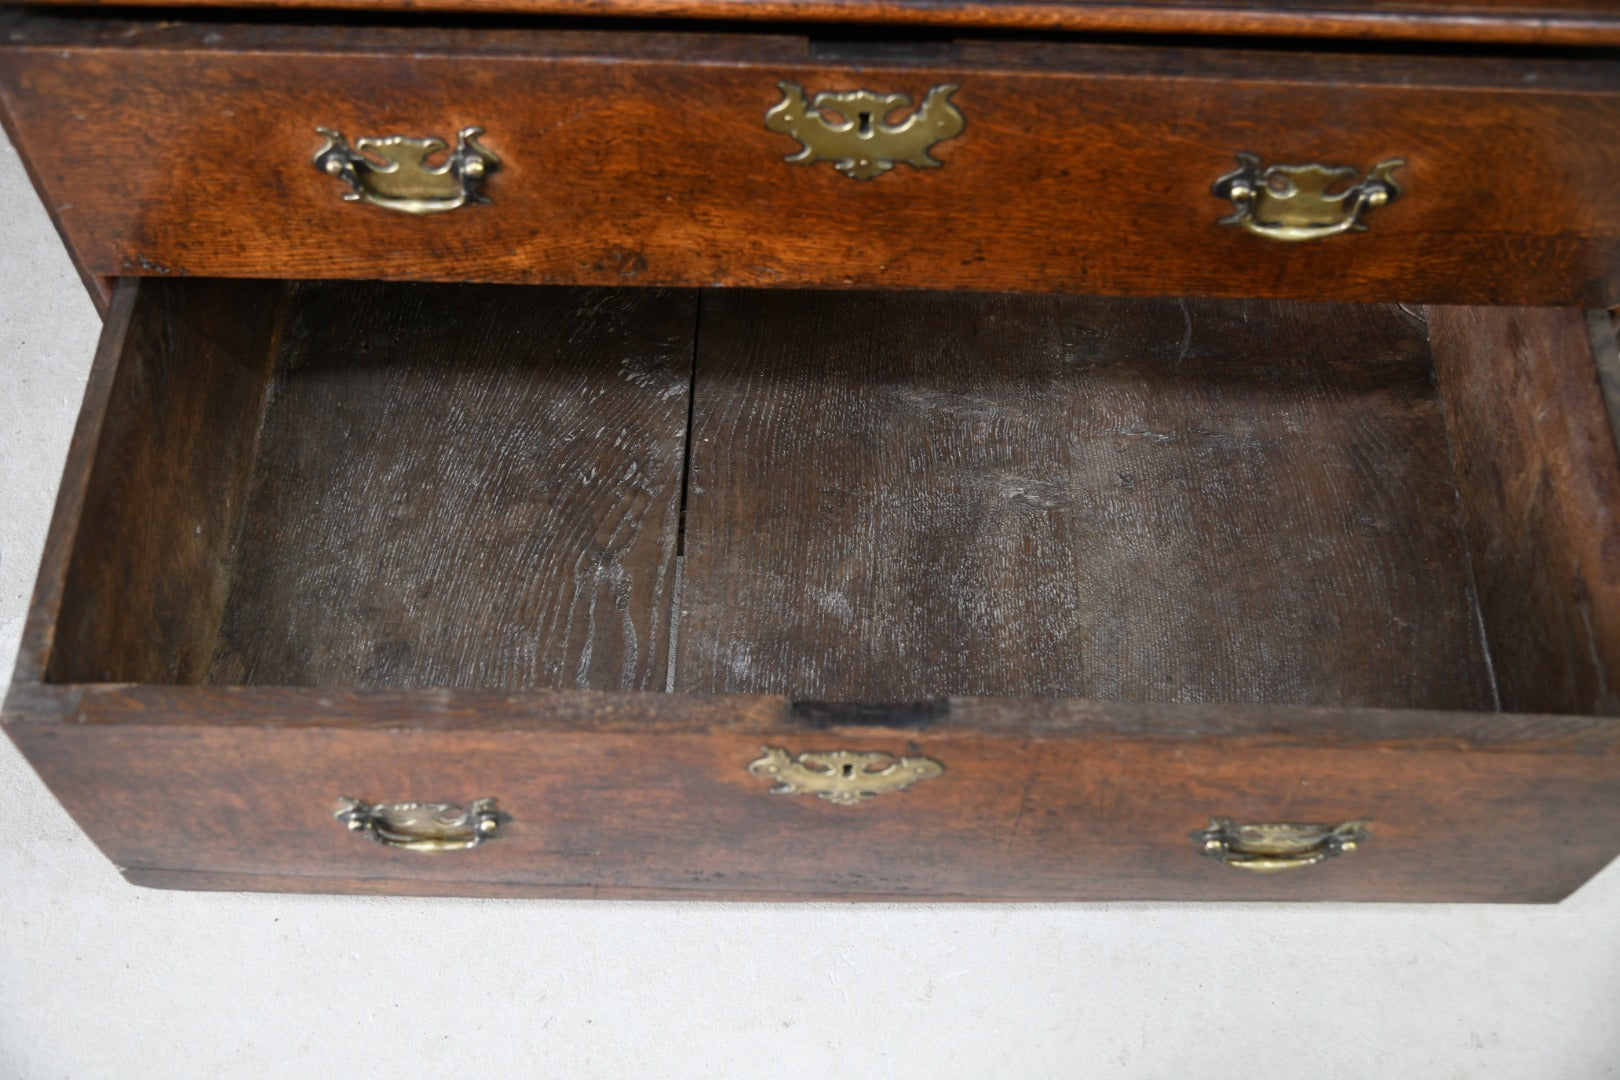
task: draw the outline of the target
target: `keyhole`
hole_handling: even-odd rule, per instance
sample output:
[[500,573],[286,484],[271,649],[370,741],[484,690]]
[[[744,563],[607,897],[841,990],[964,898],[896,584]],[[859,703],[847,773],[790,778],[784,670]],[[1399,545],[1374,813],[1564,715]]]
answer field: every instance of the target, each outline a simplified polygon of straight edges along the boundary
[[858,132],[861,137],[870,137],[872,133],[872,113],[863,111],[858,114]]
[[843,778],[852,778],[855,772],[855,767],[850,763],[845,763],[842,767]]

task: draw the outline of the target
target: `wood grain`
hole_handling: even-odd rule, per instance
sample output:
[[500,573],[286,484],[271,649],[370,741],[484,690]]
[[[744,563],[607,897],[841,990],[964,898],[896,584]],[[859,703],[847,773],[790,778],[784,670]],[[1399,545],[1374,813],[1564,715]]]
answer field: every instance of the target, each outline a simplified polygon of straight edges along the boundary
[[[991,30],[1276,36],[1385,41],[1418,41],[1599,47],[1620,44],[1620,16],[1611,0],[1561,0],[1556,6],[1524,0],[1433,0],[1427,3],[1388,4],[1379,0],[1322,0],[1312,3],[1278,0],[1206,0],[1202,3],[1155,0],[1115,3],[1080,0],[133,0],[137,5],[333,9],[368,14],[398,11],[451,11],[477,15],[596,16],[816,23]],[[89,6],[123,4],[130,0],[43,0]]]
[[[38,704],[77,723],[10,712],[9,732],[104,851],[135,880],[189,886],[510,895],[796,898],[1398,900],[1546,901],[1559,899],[1604,865],[1620,843],[1620,732],[1607,720],[1231,706],[1146,706],[1111,703],[953,701],[934,724],[893,728],[875,723],[808,730],[792,722],[784,699],[638,694],[436,691],[330,694],[326,689],[54,688],[62,700]],[[765,744],[929,754],[947,766],[943,777],[853,808],[776,794],[744,768]],[[497,798],[512,819],[501,837],[473,851],[434,857],[386,849],[349,833],[329,816],[338,793],[376,800]],[[1357,852],[1306,871],[1265,877],[1239,872],[1200,855],[1188,835],[1214,815],[1253,821],[1372,821],[1372,838]]]
[[1429,313],[1436,363],[1455,449],[1457,477],[1467,515],[1470,551],[1504,706],[1511,710],[1620,714],[1620,488],[1620,460],[1599,384],[1585,313],[1575,310],[1430,308]]
[[[115,380],[140,282],[127,280],[115,291],[92,363],[58,488],[39,568],[27,612],[13,672],[12,690],[35,687],[44,681],[53,648],[59,637],[68,577],[80,541],[79,530],[90,495],[88,486],[107,413],[112,404]],[[8,693],[7,708],[14,697]]]
[[[885,287],[1320,299],[1600,305],[1620,300],[1620,141],[1592,134],[1620,129],[1620,63],[1608,58],[1436,57],[994,42],[893,49],[823,46],[786,36],[118,23],[12,12],[0,37],[0,100],[46,198],[89,273],[588,284]],[[930,86],[956,81],[967,130],[936,149],[942,169],[899,168],[868,183],[784,160],[799,144],[763,126],[783,79],[817,90],[865,87],[920,96]],[[446,135],[477,124],[506,166],[486,184],[491,204],[419,218],[341,200],[342,184],[312,168],[321,125],[359,134]],[[1280,244],[1216,223],[1231,207],[1209,190],[1245,150],[1273,162],[1356,166],[1403,156],[1405,196],[1373,214],[1369,231],[1301,245]]]
[[706,293],[697,370],[676,688],[698,692],[753,692],[845,701],[900,701],[960,694],[1490,709],[1494,700],[1466,570],[1443,419],[1434,396],[1423,325],[1396,307],[877,294]]
[[695,307],[693,294],[343,283],[298,287],[289,306],[253,486],[240,529],[236,572],[206,681],[236,685],[664,688],[666,675]]
[[[283,288],[278,282],[147,282],[125,286],[128,298],[106,335],[95,378],[111,381],[106,402],[97,408],[92,465],[72,464],[63,490],[82,483],[82,509],[75,524],[46,678],[61,682],[190,682],[204,678],[230,582],[231,552],[255,455],[272,355],[273,331]],[[65,549],[52,540],[51,555]]]

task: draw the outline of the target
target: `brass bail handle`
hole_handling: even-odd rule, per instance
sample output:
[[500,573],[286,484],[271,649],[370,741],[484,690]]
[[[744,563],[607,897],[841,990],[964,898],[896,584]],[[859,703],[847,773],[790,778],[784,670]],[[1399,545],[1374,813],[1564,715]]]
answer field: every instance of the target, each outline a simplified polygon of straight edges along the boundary
[[1239,824],[1228,818],[1212,818],[1207,828],[1190,834],[1202,854],[1215,858],[1227,866],[1259,873],[1272,873],[1314,866],[1331,857],[1354,852],[1369,835],[1368,822],[1359,818],[1335,826],[1318,824]]
[[501,826],[510,817],[497,809],[495,798],[478,798],[467,808],[451,803],[406,802],[374,804],[344,795],[335,802],[332,816],[352,831],[362,833],[379,844],[405,850],[434,853],[470,849],[496,836]]
[[1401,157],[1381,161],[1363,176],[1355,167],[1314,164],[1274,165],[1263,168],[1257,155],[1239,153],[1240,167],[1216,180],[1211,193],[1232,203],[1234,211],[1218,222],[1270,239],[1285,242],[1311,241],[1368,228],[1364,218],[1368,212],[1398,199],[1403,194],[1393,175],[1406,163]]
[[[346,182],[350,189],[342,198],[414,215],[440,213],[473,203],[486,203],[491,200],[480,191],[483,181],[501,166],[499,157],[480,143],[483,128],[466,126],[457,133],[455,148],[436,137],[417,138],[399,135],[355,138],[353,146],[339,130],[323,127],[315,129],[326,141],[314,157],[315,169]],[[442,152],[443,161],[435,161]]]

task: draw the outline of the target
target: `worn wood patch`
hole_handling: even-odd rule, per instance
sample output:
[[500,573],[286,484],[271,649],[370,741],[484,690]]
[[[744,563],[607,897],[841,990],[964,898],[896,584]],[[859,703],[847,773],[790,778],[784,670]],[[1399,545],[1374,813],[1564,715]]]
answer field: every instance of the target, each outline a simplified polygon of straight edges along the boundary
[[1429,314],[1484,619],[1505,708],[1524,711],[1620,714],[1620,465],[1585,314],[1577,310],[1434,307]]
[[1466,569],[1449,457],[1421,322],[1397,308],[996,296],[861,295],[705,293],[698,363],[676,688],[875,701],[959,694],[1489,709],[1495,704]]
[[252,494],[241,530],[237,572],[209,676],[210,682],[303,685],[634,689],[665,686],[695,297],[668,292],[330,284],[299,288],[289,310]]
[[[54,633],[48,612],[35,612],[38,642],[49,642],[48,679],[63,682],[195,682],[205,677],[230,580],[231,548],[254,463],[255,437],[269,379],[270,347],[283,288],[276,282],[179,282],[158,280],[126,283],[86,400],[97,429],[81,431],[67,472],[59,514],[81,507],[74,534],[55,536],[41,575],[41,588],[52,590],[66,560]],[[30,643],[24,655],[31,664],[41,651]]]

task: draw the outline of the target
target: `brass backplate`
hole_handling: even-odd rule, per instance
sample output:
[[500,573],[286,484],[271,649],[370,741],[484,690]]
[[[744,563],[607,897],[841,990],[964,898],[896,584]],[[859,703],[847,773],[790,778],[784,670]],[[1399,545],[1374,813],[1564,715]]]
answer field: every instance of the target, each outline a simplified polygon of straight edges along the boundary
[[836,170],[853,179],[868,180],[883,174],[902,162],[920,169],[938,168],[942,163],[927,153],[933,145],[961,134],[966,120],[950,98],[959,88],[957,84],[941,84],[928,90],[921,105],[903,119],[891,120],[894,114],[910,106],[912,98],[902,93],[881,93],[865,90],[817,93],[807,104],[804,88],[793,82],[778,83],[783,99],[767,111],[764,125],[772,131],[790,135],[802,144],[802,149],[784,160],[800,165],[830,160]]
[[767,745],[762,748],[763,756],[748,765],[748,771],[754,775],[778,781],[771,793],[792,795],[811,794],[837,805],[855,805],[869,801],[878,795],[902,790],[916,783],[943,775],[944,765],[930,758],[921,756],[895,757],[887,753],[845,750],[813,751],[792,755],[785,748]]

